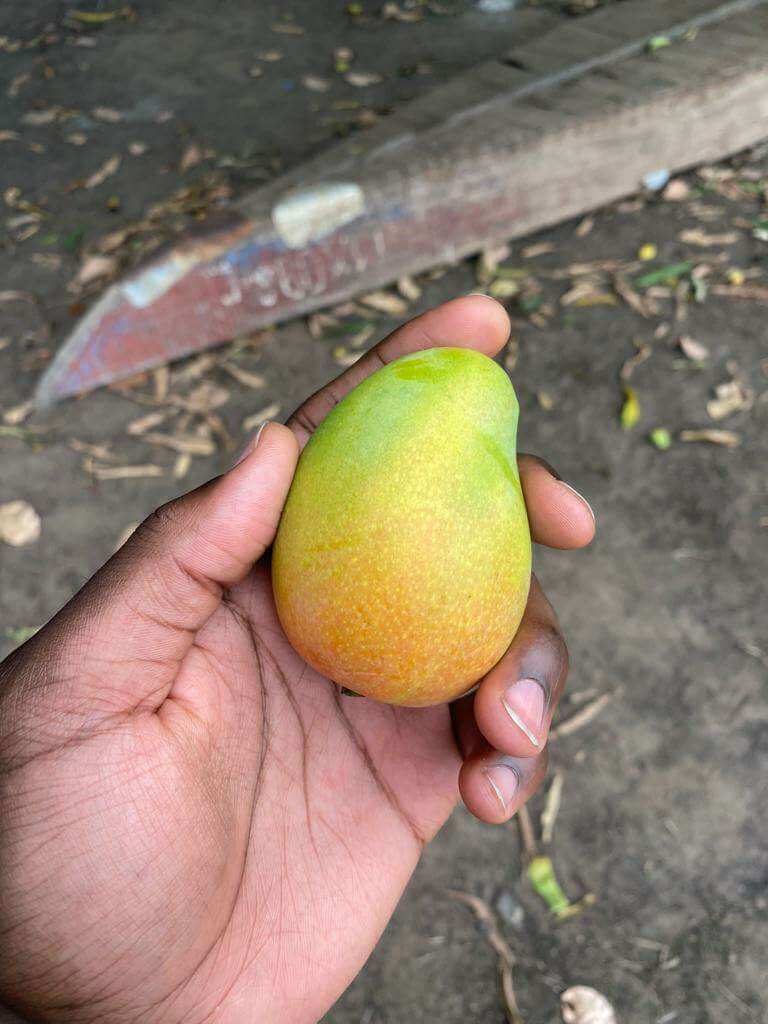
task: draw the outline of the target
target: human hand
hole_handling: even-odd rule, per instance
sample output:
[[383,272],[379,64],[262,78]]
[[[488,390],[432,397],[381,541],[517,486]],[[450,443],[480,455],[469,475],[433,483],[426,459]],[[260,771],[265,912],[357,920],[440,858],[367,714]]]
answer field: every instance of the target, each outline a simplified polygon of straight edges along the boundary
[[[0,999],[26,1016],[45,1021],[238,1024],[255,1019],[294,1024],[316,1021],[352,980],[380,936],[422,852],[450,814],[460,793],[469,809],[485,822],[504,822],[533,793],[545,770],[547,728],[565,679],[568,658],[554,613],[534,580],[523,624],[508,652],[474,692],[449,706],[410,711],[347,696],[307,666],[290,647],[276,619],[265,552],[273,538],[301,444],[343,394],[378,366],[416,349],[440,345],[474,346],[492,356],[505,344],[510,324],[501,306],[482,296],[452,301],[408,323],[302,406],[286,427],[270,423],[244,458],[229,472],[157,511],[51,622],[0,667]],[[589,505],[532,456],[520,456],[520,471],[534,540],[553,547],[574,548],[589,543],[595,529]]]

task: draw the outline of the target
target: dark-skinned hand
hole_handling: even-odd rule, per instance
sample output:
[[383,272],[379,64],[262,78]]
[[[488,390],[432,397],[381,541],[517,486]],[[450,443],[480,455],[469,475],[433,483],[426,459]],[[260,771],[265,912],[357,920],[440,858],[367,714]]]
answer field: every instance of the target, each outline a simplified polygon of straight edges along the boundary
[[[566,677],[567,653],[554,612],[534,579],[522,625],[509,650],[472,693],[451,705],[411,711],[348,696],[307,666],[289,645],[276,618],[265,555],[274,535],[301,447],[332,406],[364,376],[407,352],[438,345],[472,346],[493,357],[506,342],[510,325],[502,306],[487,297],[473,296],[450,302],[407,323],[302,406],[286,426],[270,423],[234,469],[156,511],[53,620],[0,666],[0,1001],[27,1019],[108,1024],[243,1024],[254,1021],[306,1024],[322,1016],[359,971],[392,914],[424,847],[437,833],[461,797],[471,812],[489,824],[507,821],[534,791],[545,773],[547,728]],[[520,456],[520,472],[534,541],[555,548],[580,548],[593,538],[594,520],[588,504],[535,457]]]

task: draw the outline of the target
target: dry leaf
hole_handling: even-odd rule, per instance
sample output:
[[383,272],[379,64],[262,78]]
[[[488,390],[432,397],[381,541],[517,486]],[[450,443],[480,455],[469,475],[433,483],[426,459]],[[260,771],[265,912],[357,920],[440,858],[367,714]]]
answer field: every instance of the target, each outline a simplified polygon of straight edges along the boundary
[[338,318],[325,313],[317,313],[310,315],[307,319],[307,325],[310,335],[315,339],[319,339],[327,328],[336,328],[340,322]]
[[589,307],[606,305],[615,307],[618,303],[614,294],[603,291],[597,282],[588,280],[577,284],[563,295],[560,300],[561,305],[566,306]]
[[68,446],[73,450],[80,453],[87,454],[96,459],[106,462],[116,462],[120,460],[112,453],[108,444],[93,444],[81,441],[78,439],[71,439]]
[[311,91],[320,92],[328,92],[332,85],[326,79],[313,75],[305,75],[302,79],[302,85]]
[[173,472],[174,479],[182,479],[189,471],[191,464],[191,455],[188,453],[180,453],[174,463]]
[[250,372],[232,363],[225,362],[220,367],[240,383],[248,387],[256,389],[264,387],[266,383],[266,379],[260,374]]
[[686,230],[680,233],[679,238],[684,243],[701,247],[706,247],[733,244],[738,241],[740,236],[737,232],[731,232],[720,234],[708,234],[699,228]]
[[753,300],[761,302],[768,302],[768,287],[757,285],[744,285],[740,286],[720,285],[714,285],[711,290],[713,294],[738,299]]
[[11,98],[16,98],[19,94],[21,88],[31,80],[31,73],[27,71],[17,74],[12,80],[6,92],[7,95]]
[[587,236],[593,229],[595,221],[594,222],[594,217],[588,216],[581,221],[574,232],[575,236],[581,238]]
[[398,4],[390,1],[383,5],[381,12],[382,18],[407,23],[414,23],[423,20],[423,11],[419,10],[405,10]]
[[381,75],[376,73],[368,73],[355,71],[351,71],[344,75],[344,79],[351,85],[362,88],[370,86],[381,82],[383,79]]
[[252,432],[265,421],[274,419],[281,412],[281,406],[277,403],[272,403],[243,420],[242,425],[242,430],[247,433]]
[[84,181],[83,186],[87,189],[91,189],[99,186],[108,178],[115,174],[119,168],[121,163],[121,158],[117,153],[106,161],[100,168]]
[[680,433],[679,439],[684,442],[704,442],[733,448],[739,446],[741,442],[740,436],[732,431],[715,429],[708,429],[685,430]]
[[620,371],[620,378],[623,382],[629,380],[637,367],[647,360],[652,355],[652,348],[648,345],[640,345],[636,354],[625,361]]
[[170,368],[166,365],[155,369],[152,374],[154,383],[155,399],[162,402],[168,395],[170,380]]
[[249,77],[254,78],[259,78],[263,76],[264,70],[261,66],[257,65],[253,65],[248,69],[248,73]]
[[354,57],[353,51],[347,47],[339,47],[333,50],[333,62],[334,70],[339,74],[345,73],[350,70],[350,65]]
[[332,351],[332,356],[337,364],[344,367],[349,367],[358,361],[361,357],[363,353],[359,351],[351,351],[343,345],[337,345]]
[[118,262],[116,258],[104,255],[89,255],[84,260],[75,279],[75,285],[83,286],[103,277],[112,276],[118,272]]
[[95,463],[90,459],[86,459],[84,465],[87,471],[95,478],[99,480],[113,480],[147,478],[159,477],[164,475],[163,467],[153,464],[114,466],[101,466]]
[[691,191],[689,185],[682,179],[672,179],[662,193],[662,198],[668,201],[683,201],[689,197]]
[[118,123],[124,119],[123,113],[115,109],[102,106],[92,109],[92,114],[95,119],[109,123]]
[[295,23],[286,21],[284,22],[276,23],[270,26],[271,30],[277,33],[293,35],[304,35],[304,29]]
[[269,50],[267,51],[263,51],[256,54],[256,58],[265,62],[277,62],[283,58],[282,52],[275,50]]
[[506,244],[501,244],[503,245],[490,247],[483,250],[480,255],[477,268],[477,279],[479,283],[485,284],[495,276],[499,265],[511,255],[511,248]]
[[615,290],[620,297],[636,312],[645,318],[649,318],[658,314],[658,308],[651,298],[647,294],[644,298],[631,286],[626,278],[620,274],[615,274],[613,281]]
[[375,332],[375,327],[373,324],[369,324],[349,338],[348,343],[350,347],[355,349],[363,347],[370,339]]
[[505,368],[511,373],[516,367],[519,355],[519,343],[517,337],[511,336],[508,342],[505,350],[504,363]]
[[562,993],[560,1002],[562,1019],[565,1024],[616,1024],[616,1017],[612,1006],[606,997],[594,989],[586,986],[575,986]]
[[712,420],[721,420],[735,412],[752,408],[754,396],[750,389],[746,388],[737,380],[733,380],[715,386],[715,398],[707,402],[707,412]]
[[18,133],[12,130],[0,130],[0,143],[5,142],[18,140],[20,136]]
[[34,402],[29,400],[5,411],[2,415],[2,419],[5,424],[16,426],[24,422],[32,412],[34,408]]
[[30,258],[33,263],[50,270],[58,270],[61,266],[62,260],[60,255],[53,253],[33,253]]
[[688,336],[681,336],[678,341],[678,345],[685,356],[692,361],[697,362],[703,362],[707,360],[710,354],[708,349],[703,344]]
[[163,410],[150,413],[132,421],[126,426],[126,432],[132,436],[139,436],[159,425],[167,419],[172,414],[171,410]]
[[140,156],[146,153],[147,149],[146,143],[139,141],[134,141],[128,144],[128,151],[131,156]]
[[15,290],[8,290],[6,291],[0,291],[0,304],[15,301],[23,301],[35,304],[35,299],[32,293]]
[[200,164],[203,159],[203,153],[199,146],[195,143],[190,143],[187,147],[181,159],[179,166],[179,172],[182,174]]
[[136,521],[129,524],[122,530],[115,543],[115,551],[119,550],[129,539],[140,525],[140,521]]
[[[556,247],[553,243],[547,242],[541,242],[525,247],[520,251],[523,258],[530,259],[543,255],[549,254],[556,251]],[[507,246],[507,255],[510,254]]]
[[145,434],[145,440],[149,443],[170,449],[178,452],[201,456],[208,456],[214,454],[216,447],[213,441],[208,438],[182,434],[174,435],[153,432]]
[[209,432],[217,436],[226,450],[232,450],[235,446],[235,441],[229,433],[223,421],[220,416],[214,412],[205,413],[205,423],[198,428],[198,434],[202,431],[203,427],[207,428]]
[[[174,373],[174,382],[178,382],[197,379],[206,373],[217,364],[218,360],[216,356],[210,353],[205,353],[193,359],[186,365]],[[167,367],[164,368],[167,372]]]
[[571,264],[565,268],[552,272],[551,277],[556,280],[589,275],[593,275],[597,273],[610,273],[619,270],[623,265],[621,261],[612,259],[605,259],[582,263],[577,263]]
[[41,530],[41,520],[37,512],[28,502],[21,500],[16,500],[0,505],[0,541],[15,547],[25,546],[38,540]]
[[196,387],[186,396],[172,395],[168,400],[180,408],[192,413],[206,415],[227,403],[230,397],[230,391],[210,381],[204,381]]
[[421,289],[412,277],[406,275],[398,279],[397,284],[397,288],[400,294],[407,300],[413,302],[419,299],[422,293]]
[[68,143],[77,146],[82,146],[89,140],[86,134],[82,132],[75,132],[67,135],[65,138]]
[[22,124],[35,127],[48,125],[56,121],[63,111],[63,107],[57,106],[46,110],[32,111],[22,116],[20,120]]
[[675,289],[675,318],[676,322],[683,322],[687,320],[688,316],[688,309],[691,286],[688,281],[682,280],[677,285]]
[[360,298],[360,302],[364,305],[376,310],[382,312],[391,317],[397,318],[406,314],[408,309],[407,304],[400,298],[388,292],[382,291],[374,291]]

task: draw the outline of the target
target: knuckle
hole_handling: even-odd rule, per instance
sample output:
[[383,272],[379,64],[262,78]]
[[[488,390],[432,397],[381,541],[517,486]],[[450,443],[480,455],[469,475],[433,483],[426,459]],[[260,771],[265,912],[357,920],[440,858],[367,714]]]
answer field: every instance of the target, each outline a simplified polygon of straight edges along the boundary
[[148,516],[141,527],[143,533],[154,539],[160,539],[178,530],[183,524],[185,517],[183,507],[183,502],[178,499],[174,499],[160,506]]
[[537,637],[536,644],[540,651],[541,656],[558,678],[566,674],[569,660],[568,649],[563,635],[560,629],[555,623],[547,622],[539,625],[537,629]]

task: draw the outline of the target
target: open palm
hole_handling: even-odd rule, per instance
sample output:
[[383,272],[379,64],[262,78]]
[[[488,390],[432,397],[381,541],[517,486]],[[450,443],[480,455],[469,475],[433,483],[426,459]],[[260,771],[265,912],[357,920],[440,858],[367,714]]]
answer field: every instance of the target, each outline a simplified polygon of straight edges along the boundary
[[[411,322],[303,406],[286,427],[270,424],[244,459],[229,473],[158,511],[51,623],[0,668],[0,997],[32,1019],[103,1022],[316,1022],[354,977],[389,919],[424,845],[446,821],[460,793],[471,810],[486,821],[506,820],[536,787],[544,769],[546,730],[566,673],[566,652],[552,610],[534,582],[525,619],[512,647],[473,694],[450,706],[421,710],[396,709],[346,695],[307,666],[288,644],[275,614],[266,558],[301,445],[331,406],[365,374],[408,351],[437,344],[471,345],[493,355],[505,342],[509,324],[501,306],[480,296],[454,301]],[[556,547],[578,547],[590,540],[594,527],[589,507],[538,460],[524,456],[519,465],[535,539]]]

